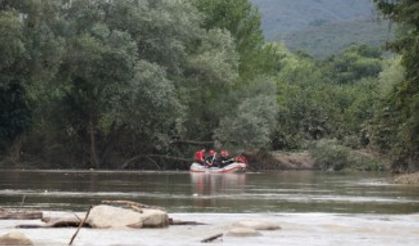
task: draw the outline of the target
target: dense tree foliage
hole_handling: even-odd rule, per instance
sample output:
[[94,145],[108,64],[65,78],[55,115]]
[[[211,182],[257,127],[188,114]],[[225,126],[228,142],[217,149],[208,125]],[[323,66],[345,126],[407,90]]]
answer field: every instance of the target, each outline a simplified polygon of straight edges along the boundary
[[388,93],[383,99],[379,109],[374,128],[378,143],[381,148],[385,150],[390,150],[395,158],[393,165],[395,169],[415,169],[419,168],[418,164],[419,156],[419,49],[419,2],[411,0],[389,1],[376,0],[375,2],[384,15],[400,25],[402,27],[397,40],[389,44],[390,48],[401,55],[401,64],[405,69],[403,78],[397,78],[392,85],[392,89]]
[[[202,147],[229,148],[234,152],[250,150],[282,150],[314,148],[333,157],[340,156],[335,150],[347,155],[348,149],[375,148],[412,159],[416,152],[417,120],[414,59],[406,55],[414,42],[409,39],[404,42],[407,46],[395,43],[402,57],[384,58],[381,50],[363,45],[352,45],[343,52],[323,60],[317,60],[303,53],[291,53],[282,44],[265,42],[260,27],[260,13],[248,0],[215,1],[127,0],[112,1],[102,0],[24,0],[14,1],[0,0],[0,104],[0,152],[3,164],[31,163],[37,167],[96,168],[187,168],[193,151]],[[323,151],[331,142],[338,147]],[[329,156],[317,155],[322,160]],[[396,147],[405,145],[409,148]]]

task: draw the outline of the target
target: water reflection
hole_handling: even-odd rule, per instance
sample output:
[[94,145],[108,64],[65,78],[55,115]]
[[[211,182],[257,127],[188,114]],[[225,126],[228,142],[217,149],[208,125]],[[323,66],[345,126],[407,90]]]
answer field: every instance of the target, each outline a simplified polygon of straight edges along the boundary
[[246,174],[215,174],[195,173],[191,173],[191,182],[193,190],[193,194],[200,195],[210,196],[211,195],[222,194],[234,192],[239,192],[243,190],[245,186],[246,182]]
[[24,198],[24,207],[30,207],[52,209],[66,209],[82,211],[86,210],[90,205],[100,203],[101,200],[131,200],[164,207],[173,212],[265,212],[269,211],[282,212],[304,212],[405,213],[419,212],[419,191],[416,186],[402,186],[389,183],[383,175],[365,173],[351,174],[332,174],[313,172],[288,172],[266,173],[226,174],[207,174],[180,172],[107,172],[55,171],[28,171],[0,170],[0,206],[20,207]]
[[190,178],[191,178],[192,192],[194,198],[192,202],[194,207],[202,208],[215,207],[219,207],[218,200],[213,198],[222,194],[235,194],[244,192],[244,190],[246,183],[246,174],[215,174],[195,173],[191,173]]
[[246,174],[215,174],[195,173],[191,173],[191,181],[193,194],[210,196],[211,195],[228,193],[235,192],[239,192],[243,190],[245,186],[246,182]]

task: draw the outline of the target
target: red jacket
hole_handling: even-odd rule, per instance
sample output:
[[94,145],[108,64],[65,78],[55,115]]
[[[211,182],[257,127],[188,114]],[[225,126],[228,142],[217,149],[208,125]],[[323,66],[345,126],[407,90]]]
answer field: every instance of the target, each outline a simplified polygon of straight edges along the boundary
[[204,162],[205,160],[205,152],[204,150],[200,150],[196,152],[195,151],[194,160],[195,161],[200,162]]

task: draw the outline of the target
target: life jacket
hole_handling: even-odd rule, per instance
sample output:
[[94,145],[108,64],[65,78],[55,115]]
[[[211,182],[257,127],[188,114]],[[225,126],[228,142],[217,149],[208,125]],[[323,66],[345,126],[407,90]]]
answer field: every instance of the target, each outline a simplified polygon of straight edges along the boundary
[[200,150],[196,152],[195,151],[194,159],[195,161],[202,162],[205,160],[205,152],[204,150]]
[[212,165],[216,158],[217,154],[217,152],[216,152],[212,149],[210,150],[209,150],[208,154],[205,159],[208,164],[211,165]]

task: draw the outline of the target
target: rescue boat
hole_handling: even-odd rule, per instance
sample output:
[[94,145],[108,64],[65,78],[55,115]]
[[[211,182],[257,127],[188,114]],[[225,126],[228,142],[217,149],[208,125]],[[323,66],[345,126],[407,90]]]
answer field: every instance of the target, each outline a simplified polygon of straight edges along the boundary
[[247,167],[246,163],[240,162],[234,162],[227,165],[223,167],[207,167],[198,163],[194,162],[190,167],[190,171],[196,173],[238,173],[245,172]]

